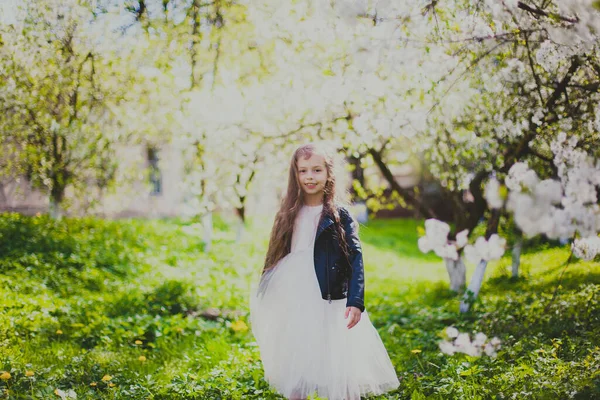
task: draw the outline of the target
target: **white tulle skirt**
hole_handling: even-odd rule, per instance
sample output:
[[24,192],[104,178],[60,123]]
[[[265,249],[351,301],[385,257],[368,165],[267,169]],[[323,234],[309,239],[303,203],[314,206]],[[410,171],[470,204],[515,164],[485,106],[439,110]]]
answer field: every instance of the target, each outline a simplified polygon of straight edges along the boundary
[[362,313],[360,322],[351,329],[347,328],[347,321],[344,317],[346,300],[334,300],[330,303],[322,298],[314,268],[312,248],[288,254],[272,269],[263,275],[257,288],[252,290],[250,301],[250,319],[252,331],[259,347],[266,381],[281,394],[291,399],[303,399],[315,395],[333,400],[359,400],[361,395],[380,394],[399,387],[399,382],[391,361],[377,331],[373,326],[366,310]]

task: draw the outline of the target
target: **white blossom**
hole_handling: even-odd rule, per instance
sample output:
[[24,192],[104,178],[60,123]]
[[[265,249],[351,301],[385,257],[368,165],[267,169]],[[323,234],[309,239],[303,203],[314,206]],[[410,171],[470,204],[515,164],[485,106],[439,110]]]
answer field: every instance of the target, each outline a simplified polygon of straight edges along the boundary
[[457,337],[459,333],[458,329],[454,327],[451,326],[446,328],[446,334],[449,338],[453,339]]
[[485,188],[485,196],[486,200],[491,208],[498,209],[502,207],[504,203],[504,199],[502,197],[500,193],[500,184],[497,179],[493,178],[488,181],[488,182]]
[[447,339],[439,342],[438,346],[441,352],[448,355],[453,355],[457,353],[462,353],[474,357],[480,357],[484,354],[490,357],[497,357],[497,351],[501,346],[501,341],[496,337],[494,337],[488,341],[488,336],[481,332],[476,333],[472,341],[467,333],[460,333],[455,327],[447,327],[445,332]]
[[[600,184],[600,167],[585,153],[576,147],[579,140],[576,135],[568,136],[565,132],[560,132],[551,147],[555,155],[554,162],[557,167],[560,180],[550,179],[540,181],[536,174],[523,163],[516,163],[510,171],[505,181],[510,190],[506,208],[513,213],[516,223],[527,237],[543,234],[550,238],[570,238],[577,232],[584,237],[596,235],[600,227],[600,208],[597,197],[597,189]],[[585,255],[585,252],[576,251],[576,255]]]
[[438,247],[434,249],[435,254],[442,258],[446,259],[446,258],[454,260],[458,260],[458,252],[456,246],[452,244],[445,244],[445,245]]
[[492,234],[488,242],[484,237],[478,237],[474,245],[467,245],[464,250],[465,256],[468,260],[474,263],[477,263],[482,260],[488,261],[501,258],[504,253],[506,245],[506,239],[503,238],[496,234]]
[[454,347],[453,343],[446,341],[442,341],[439,343],[439,347],[442,352],[442,353],[446,354],[451,355],[455,354],[456,350],[455,345]]
[[459,249],[464,247],[468,242],[468,236],[469,230],[465,229],[457,234],[456,237],[456,245]]
[[572,246],[573,253],[577,257],[587,261],[593,260],[600,252],[600,237],[596,236],[589,237],[580,239],[575,239]]
[[434,219],[429,219],[425,221],[425,225],[426,235],[418,239],[418,246],[420,251],[426,253],[433,250],[435,254],[442,258],[456,260],[459,258],[458,249],[462,248],[467,243],[468,237],[468,230],[464,230],[459,233],[456,241],[448,241],[448,235],[451,229],[447,223]]

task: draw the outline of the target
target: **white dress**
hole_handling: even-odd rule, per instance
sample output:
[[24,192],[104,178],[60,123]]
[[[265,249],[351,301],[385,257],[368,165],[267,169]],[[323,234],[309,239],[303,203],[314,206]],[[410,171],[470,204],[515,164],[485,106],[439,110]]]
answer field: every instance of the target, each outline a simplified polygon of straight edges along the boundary
[[316,232],[322,209],[320,206],[303,206],[298,215],[293,233],[291,252],[279,261],[275,267],[263,275],[257,287],[250,292],[250,319],[252,331],[259,347],[266,381],[286,398],[301,399],[316,395],[333,400],[359,400],[361,395],[380,394],[398,387],[399,381],[390,359],[377,331],[372,324],[366,309],[361,315],[361,321],[349,330],[344,315],[346,308],[346,299],[327,301],[322,298],[314,267],[313,251]]

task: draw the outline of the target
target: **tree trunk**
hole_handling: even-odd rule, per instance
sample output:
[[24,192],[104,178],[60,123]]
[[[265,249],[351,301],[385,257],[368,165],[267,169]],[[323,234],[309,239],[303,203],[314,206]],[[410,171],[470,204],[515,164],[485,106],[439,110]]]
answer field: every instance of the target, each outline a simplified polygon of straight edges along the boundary
[[466,291],[460,304],[460,312],[465,313],[469,311],[471,305],[477,297],[481,287],[488,262],[482,259],[477,266],[470,283]]
[[56,220],[60,220],[62,217],[62,213],[61,204],[51,197],[50,196],[50,200],[49,213],[51,218]]
[[243,223],[247,222],[245,220],[246,215],[245,214],[245,204],[244,206],[245,201],[245,197],[240,197],[240,201],[242,205],[241,207],[236,208],[236,212],[240,219],[241,219],[242,223]]
[[245,223],[241,218],[237,220],[239,221],[238,222],[236,236],[236,243],[240,243],[242,240],[245,234]]
[[204,230],[204,252],[206,253],[210,252],[212,244],[212,235],[213,229],[212,212],[210,211],[204,214],[202,218],[202,222]]
[[513,245],[512,252],[512,278],[518,278],[519,274],[520,261],[523,243],[523,239],[519,238],[515,244]]
[[245,232],[245,216],[246,218],[245,211],[245,206],[244,204],[245,200],[245,196],[240,197],[241,207],[236,208],[236,212],[239,218],[238,220],[236,236],[236,243],[242,242],[241,241]]
[[457,292],[464,288],[466,281],[466,269],[462,257],[459,257],[459,259],[455,260],[448,258],[444,258],[444,259],[449,276],[450,280],[450,290]]
[[61,205],[64,198],[65,186],[57,183],[59,182],[55,182],[51,190],[50,197],[50,203],[49,212],[52,219],[60,220],[63,215],[63,211]]
[[0,205],[8,206],[8,199],[5,193],[5,186],[1,181],[0,184]]

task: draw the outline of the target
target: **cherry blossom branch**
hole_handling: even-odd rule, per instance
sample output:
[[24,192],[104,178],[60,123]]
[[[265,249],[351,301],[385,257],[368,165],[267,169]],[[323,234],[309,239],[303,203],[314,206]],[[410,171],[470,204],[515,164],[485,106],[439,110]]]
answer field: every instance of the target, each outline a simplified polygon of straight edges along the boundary
[[383,160],[380,152],[372,148],[367,151],[373,158],[379,169],[390,185],[390,187],[405,199],[408,203],[417,208],[422,215],[428,218],[438,218],[434,210],[424,205],[414,194],[400,186],[394,178],[392,173]]
[[[532,122],[533,114],[529,118],[531,128],[516,145],[517,146],[507,148],[504,154],[505,164],[499,171],[506,173],[511,168],[513,164],[530,150],[529,142],[534,139],[537,133],[537,126]],[[547,101],[544,108],[550,112],[552,112],[562,93],[565,93],[567,86],[575,72],[578,70],[581,65],[581,58],[575,55],[571,60],[571,64],[568,71],[563,78],[558,84],[550,97]]]
[[518,8],[519,8],[532,14],[552,18],[556,18],[562,21],[573,23],[579,23],[579,17],[569,17],[563,16],[559,14],[553,13],[549,13],[543,10],[538,8],[533,8],[525,3],[518,1]]
[[525,41],[528,59],[530,68],[535,81],[536,85],[537,92],[539,97],[540,105],[542,105],[544,101],[543,96],[541,90],[541,80],[535,70],[535,67],[533,59],[529,42],[529,35],[525,35]]
[[[468,65],[466,69],[456,78],[444,92],[441,97],[445,97],[460,80],[474,67],[486,57],[499,47],[506,42],[500,42],[484,53],[480,55]],[[428,111],[428,115],[440,104],[440,100],[437,100],[431,107]],[[438,83],[443,81],[450,75],[448,74],[440,79]]]

